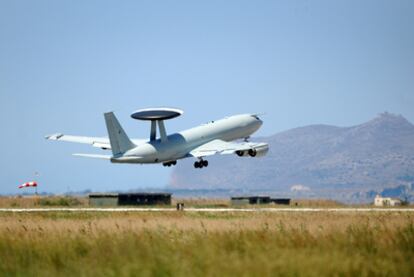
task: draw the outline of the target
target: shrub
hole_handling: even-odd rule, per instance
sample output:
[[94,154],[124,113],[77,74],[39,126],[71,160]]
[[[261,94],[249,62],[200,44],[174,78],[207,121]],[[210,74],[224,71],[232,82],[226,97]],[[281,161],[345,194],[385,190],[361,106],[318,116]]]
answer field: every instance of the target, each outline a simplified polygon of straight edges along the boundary
[[39,203],[40,206],[63,206],[67,207],[72,206],[78,206],[82,204],[80,200],[76,198],[72,197],[48,197],[46,198],[41,198],[38,203]]

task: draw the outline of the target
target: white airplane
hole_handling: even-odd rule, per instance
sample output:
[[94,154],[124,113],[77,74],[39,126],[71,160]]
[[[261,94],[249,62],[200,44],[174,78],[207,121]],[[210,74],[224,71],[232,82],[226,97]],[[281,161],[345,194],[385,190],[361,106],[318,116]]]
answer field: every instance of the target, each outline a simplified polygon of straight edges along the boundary
[[[131,114],[132,118],[151,122],[150,140],[129,139],[112,111],[104,114],[109,138],[76,136],[57,134],[46,136],[46,139],[88,144],[106,150],[112,150],[112,155],[78,154],[73,155],[78,156],[110,160],[113,163],[148,164],[161,163],[166,166],[176,165],[177,160],[192,157],[198,160],[194,164],[195,168],[208,167],[208,161],[203,158],[218,154],[235,154],[241,157],[262,157],[269,151],[268,143],[258,143],[248,142],[249,137],[261,127],[264,122],[255,114],[249,114],[237,115],[210,122],[197,127],[167,136],[164,121],[184,114],[181,110],[170,108],[153,108],[139,110]],[[160,133],[159,139],[157,135],[157,125]],[[240,142],[231,142],[239,139],[245,139]]]

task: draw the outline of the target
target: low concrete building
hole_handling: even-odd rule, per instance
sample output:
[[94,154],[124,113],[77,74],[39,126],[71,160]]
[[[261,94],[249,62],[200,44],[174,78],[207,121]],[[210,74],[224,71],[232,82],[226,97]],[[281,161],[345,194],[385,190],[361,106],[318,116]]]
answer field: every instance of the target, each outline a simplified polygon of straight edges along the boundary
[[267,204],[274,203],[280,205],[290,205],[290,199],[280,198],[272,198],[268,196],[246,196],[242,197],[232,197],[231,200],[231,204],[234,205],[248,205]]
[[387,197],[382,197],[379,195],[377,195],[374,200],[374,205],[379,207],[388,206],[400,206],[402,205],[402,201],[400,199]]
[[152,205],[171,205],[171,194],[169,193],[130,193],[126,194],[119,194],[118,199],[118,205]]
[[287,198],[273,198],[272,197],[271,202],[278,205],[290,205],[291,199]]
[[89,194],[89,205],[92,206],[139,206],[162,205],[171,205],[171,194],[167,193],[122,193],[118,194]]
[[253,204],[251,205],[258,204],[268,204],[271,202],[271,198],[267,196],[248,196],[244,197],[232,197],[231,200],[232,205],[244,205]]
[[118,194],[89,194],[89,205],[92,206],[99,206],[97,207],[104,206],[117,206],[118,204]]

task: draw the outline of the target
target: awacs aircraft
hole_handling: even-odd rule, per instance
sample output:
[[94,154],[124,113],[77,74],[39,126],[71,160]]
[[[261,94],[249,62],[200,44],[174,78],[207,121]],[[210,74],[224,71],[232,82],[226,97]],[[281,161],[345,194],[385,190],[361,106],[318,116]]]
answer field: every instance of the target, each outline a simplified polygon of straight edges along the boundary
[[[131,114],[132,118],[151,122],[150,140],[129,139],[112,111],[104,115],[109,138],[74,136],[59,134],[50,135],[45,139],[88,144],[106,150],[112,150],[112,155],[73,154],[77,156],[110,160],[113,163],[148,164],[161,163],[165,166],[176,165],[177,160],[193,157],[197,160],[194,164],[195,168],[208,167],[208,161],[204,158],[218,154],[235,154],[241,157],[257,157],[264,156],[269,150],[268,144],[248,142],[248,138],[262,126],[263,122],[256,114],[249,114],[237,115],[210,122],[194,128],[170,135],[166,133],[164,121],[184,114],[181,110],[169,108],[152,108],[139,110]],[[244,141],[233,142],[242,138]],[[159,132],[159,138],[157,134],[157,125]]]

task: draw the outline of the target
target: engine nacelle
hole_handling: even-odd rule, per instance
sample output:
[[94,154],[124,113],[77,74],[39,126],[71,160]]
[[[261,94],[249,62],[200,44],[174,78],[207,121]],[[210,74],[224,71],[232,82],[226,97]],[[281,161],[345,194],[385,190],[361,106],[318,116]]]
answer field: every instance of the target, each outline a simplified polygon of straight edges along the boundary
[[249,155],[248,151],[236,151],[236,154],[240,157],[248,157]]
[[249,150],[243,151],[236,151],[236,154],[240,157],[262,157],[266,155],[269,150],[269,148],[268,144],[264,143],[261,144]]
[[249,155],[252,157],[261,157],[265,156],[268,152],[269,151],[269,147],[268,144],[263,143],[263,144],[259,146],[252,149],[252,151],[249,151]]

